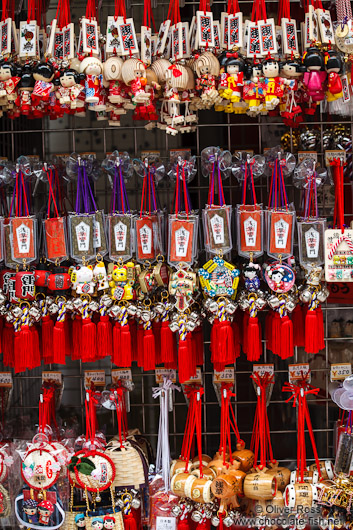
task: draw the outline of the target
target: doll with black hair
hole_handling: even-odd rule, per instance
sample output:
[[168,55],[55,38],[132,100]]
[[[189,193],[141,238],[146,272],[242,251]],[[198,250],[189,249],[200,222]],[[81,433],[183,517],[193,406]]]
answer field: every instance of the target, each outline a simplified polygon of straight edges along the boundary
[[22,115],[29,115],[31,111],[32,107],[32,93],[34,88],[35,82],[33,75],[32,65],[26,63],[22,68],[21,79],[18,85],[18,96],[15,101],[15,105],[19,108]]
[[242,98],[243,94],[244,76],[247,70],[247,64],[245,60],[242,56],[235,52],[226,54],[225,69],[227,76],[227,87],[223,92],[223,98],[230,100],[230,102],[225,109],[225,112],[242,112],[246,108]]
[[35,106],[39,105],[41,102],[48,103],[50,98],[50,94],[54,89],[54,84],[51,82],[54,78],[55,72],[53,66],[48,62],[43,63],[39,63],[34,67],[33,72],[33,77],[35,81],[34,88],[32,95],[32,105]]
[[85,74],[82,74],[73,69],[67,68],[69,69],[62,70],[59,77],[59,83],[60,85],[56,92],[56,97],[58,98],[61,105],[67,105],[71,109],[77,109],[77,99],[79,95],[85,88],[79,83],[85,79]]
[[4,60],[0,62],[0,99],[4,98],[4,103],[11,102],[15,101],[17,97],[17,87],[21,79],[20,74],[19,76],[20,71],[18,67],[14,64],[8,61]]
[[267,111],[274,110],[280,102],[280,101],[284,94],[284,90],[285,84],[290,84],[289,80],[285,80],[284,78],[280,77],[280,62],[270,57],[262,62],[262,71],[264,78],[265,103],[265,107]]
[[245,81],[244,85],[243,94],[244,99],[248,107],[246,112],[249,116],[253,117],[257,116],[261,112],[263,108],[264,96],[264,78],[262,75],[262,68],[260,63],[255,62],[251,68],[251,74],[250,79]]
[[299,97],[299,89],[301,85],[301,80],[305,71],[304,65],[294,58],[290,58],[281,63],[281,76],[291,81],[291,84],[286,86],[284,97],[280,106],[281,115],[285,124],[291,127],[298,127],[303,120],[302,109],[298,103]]
[[342,58],[340,53],[335,50],[331,49],[325,53],[325,68],[328,75],[327,78],[327,84],[326,99],[328,103],[335,101],[342,98],[342,89],[343,91],[342,83],[340,75],[343,70],[343,63]]
[[325,99],[324,85],[326,80],[327,75],[325,71],[325,65],[324,58],[320,50],[316,47],[311,47],[303,54],[303,63],[306,69],[303,78],[303,82],[306,88],[307,93],[310,99],[315,103],[319,102]]

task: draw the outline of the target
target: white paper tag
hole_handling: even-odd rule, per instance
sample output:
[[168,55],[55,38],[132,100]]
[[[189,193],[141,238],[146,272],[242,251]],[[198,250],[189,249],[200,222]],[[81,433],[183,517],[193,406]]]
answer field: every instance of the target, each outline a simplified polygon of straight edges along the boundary
[[37,53],[36,49],[37,31],[37,25],[35,21],[30,21],[28,24],[27,21],[21,21],[20,23],[19,36],[20,34],[19,43],[19,53],[20,57],[24,57],[28,58],[32,57],[36,57]]
[[0,47],[1,53],[3,56],[7,55],[11,53],[12,23],[12,22],[11,18],[7,18],[7,19],[1,22],[0,25]]
[[132,18],[128,18],[125,22],[118,23],[118,28],[121,48],[120,49],[120,53],[123,55],[138,54],[139,52],[135,31],[134,22]]
[[220,42],[220,33],[221,35],[220,25],[219,21],[214,21],[213,23],[213,27],[215,46],[215,50],[219,51],[221,47]]
[[190,237],[190,233],[186,228],[182,226],[177,230],[175,232],[175,254],[177,258],[182,258],[187,256],[189,239]]
[[309,365],[308,363],[303,363],[301,364],[289,364],[288,367],[289,377],[289,381],[290,383],[295,382],[304,378],[305,378],[308,373],[309,373],[309,379],[308,377],[307,381],[309,384],[311,380],[311,375]]
[[262,55],[275,54],[277,53],[277,43],[275,33],[275,29],[274,20],[275,19],[271,18],[266,20],[267,21],[262,20],[258,22],[259,33],[260,43],[260,47]]
[[82,220],[80,223],[76,225],[75,229],[76,233],[76,237],[78,246],[78,250],[81,252],[86,252],[89,250],[90,234],[90,226]]
[[260,377],[262,377],[266,374],[268,373],[270,376],[274,375],[274,365],[272,364],[254,364],[253,367],[253,373],[255,374],[259,374]]
[[0,387],[7,388],[12,388],[13,384],[12,376],[11,372],[0,372]]
[[152,231],[150,227],[146,224],[144,224],[139,230],[139,236],[142,254],[151,254],[152,248]]
[[224,222],[223,218],[216,214],[211,218],[210,222],[213,236],[213,237],[215,244],[224,244]]
[[99,222],[95,220],[93,220],[93,231],[94,229],[93,236],[93,246],[94,248],[98,248],[101,247],[101,227]]
[[227,367],[221,372],[214,371],[213,378],[213,383],[219,384],[222,383],[234,383],[235,376],[234,371],[234,367]]
[[42,383],[48,382],[52,382],[60,386],[62,385],[62,373],[58,371],[43,371],[42,374]]
[[104,387],[105,385],[105,371],[103,370],[98,370],[94,371],[85,371],[84,374],[84,385],[86,389],[90,389],[92,386],[97,387]]
[[254,22],[249,22],[247,26],[247,57],[250,58],[254,57],[256,54],[256,58],[261,56],[260,37],[258,25]]
[[232,50],[236,46],[241,49],[242,46],[242,35],[243,37],[242,26],[243,16],[241,12],[234,15],[229,15],[228,20],[228,49]]
[[126,250],[127,230],[127,226],[123,223],[120,221],[114,225],[114,230],[115,246],[117,251],[124,251]]
[[120,17],[117,18],[113,16],[108,16],[107,19],[106,42],[106,53],[114,53],[114,49],[117,54],[120,54],[120,44],[118,26],[119,22],[124,20]]
[[30,249],[31,241],[31,232],[30,228],[23,223],[18,227],[16,229],[16,233],[18,249],[19,253],[24,254],[28,254]]
[[283,48],[285,54],[299,54],[297,35],[296,25],[296,21],[293,19],[282,18],[281,23],[283,38]]
[[176,382],[176,370],[172,369],[160,368],[156,368],[155,371],[155,377],[156,383],[160,384],[163,383],[163,377],[165,377],[169,379],[174,383]]
[[156,56],[161,56],[164,52],[165,47],[171,22],[170,20],[165,20],[167,21],[162,22],[158,33],[156,49]]
[[196,15],[197,19],[198,35],[198,42],[200,47],[214,47],[213,21],[213,16],[212,12],[197,11]]
[[318,231],[312,227],[310,229],[305,232],[305,241],[306,247],[307,257],[312,258],[316,258],[318,257],[319,247],[319,241],[320,235]]
[[227,12],[222,12],[221,15],[221,47],[224,49],[228,49],[228,39],[229,35],[228,28],[228,24],[229,16]]
[[244,231],[246,246],[248,247],[252,247],[256,245],[257,229],[257,224],[258,224],[256,220],[250,216],[244,221]]
[[62,33],[63,31],[63,57],[66,59],[73,59],[75,51],[74,48],[75,48],[74,25],[73,23],[70,23],[63,27]]
[[289,232],[289,224],[281,218],[280,220],[275,223],[274,222],[275,240],[275,244],[276,248],[281,249],[285,249],[287,245],[287,241]]
[[330,378],[331,382],[336,381],[344,380],[344,379],[352,374],[352,367],[350,363],[334,363],[336,364],[331,364],[330,371]]
[[349,102],[351,98],[350,93],[350,86],[347,75],[343,75],[341,78],[342,85],[343,99],[344,103],[348,103]]
[[114,385],[118,384],[118,381],[121,380],[128,381],[132,381],[132,374],[131,369],[113,369],[111,373],[111,378],[113,386]]
[[176,530],[176,518],[174,517],[167,517],[157,516],[156,519],[156,530]]

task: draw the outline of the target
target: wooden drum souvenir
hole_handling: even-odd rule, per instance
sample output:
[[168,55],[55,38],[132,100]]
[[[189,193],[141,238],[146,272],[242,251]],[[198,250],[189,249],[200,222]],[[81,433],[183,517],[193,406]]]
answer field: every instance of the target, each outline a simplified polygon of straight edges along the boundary
[[232,454],[233,459],[237,460],[240,464],[240,469],[246,473],[253,467],[254,461],[254,453],[250,450],[246,449],[242,449],[234,452]]
[[312,484],[308,483],[298,483],[294,484],[289,484],[286,488],[284,494],[284,502],[286,507],[290,508],[294,508],[298,506],[308,507],[310,508],[315,500],[317,500],[318,496],[318,491],[316,486]]
[[197,479],[195,476],[188,473],[178,473],[173,476],[171,480],[171,491],[176,495],[180,497],[186,497],[191,498],[191,488],[193,484]]
[[197,478],[192,482],[191,489],[191,494],[190,499],[196,502],[203,503],[210,503],[214,496],[212,492],[211,487],[212,481],[205,478]]
[[[186,461],[181,459],[177,459],[172,461],[170,471],[170,476],[172,476],[179,473],[185,473],[186,465]],[[190,470],[191,468],[191,460],[190,462],[189,460],[187,469]]]
[[274,467],[266,470],[266,474],[276,477],[277,485],[277,489],[282,492],[283,492],[288,484],[289,484],[291,475],[291,471],[288,468],[276,466]]
[[[320,468],[322,480],[332,480],[334,476],[334,472],[333,465],[331,461],[320,461],[319,464],[320,464]],[[317,467],[316,463],[309,466],[309,470],[313,471],[317,471]]]
[[278,490],[272,500],[266,501],[266,505],[267,509],[266,508],[266,513],[270,514],[271,513],[279,513],[274,508],[272,512],[271,511],[270,506],[280,508],[280,509],[284,507],[284,497],[282,491]]
[[235,495],[243,495],[243,485],[246,474],[240,470],[229,470],[227,473],[221,474],[216,477],[212,482],[211,489],[215,497],[220,498],[226,498],[231,497]]
[[244,493],[245,497],[256,500],[268,500],[272,499],[275,495],[277,490],[277,484],[276,477],[263,472],[258,473],[251,473],[247,475],[244,480]]
[[[305,470],[303,476],[303,481],[306,482],[310,483],[315,484],[317,483],[319,479],[319,475],[316,469],[315,471],[312,470]],[[300,482],[300,474],[298,470],[295,470],[291,472],[290,477],[290,484],[294,484],[298,482]]]
[[[205,454],[202,454],[202,463],[203,467],[207,467],[209,463],[212,459],[211,457]],[[192,460],[191,466],[190,469],[195,469],[199,467],[199,463],[200,461],[199,456],[195,456]]]
[[[202,474],[203,478],[206,478],[212,480],[215,478],[216,474],[216,473],[214,470],[207,467],[203,467],[202,469]],[[200,478],[201,472],[201,470],[198,468],[191,470],[191,474],[199,478]]]

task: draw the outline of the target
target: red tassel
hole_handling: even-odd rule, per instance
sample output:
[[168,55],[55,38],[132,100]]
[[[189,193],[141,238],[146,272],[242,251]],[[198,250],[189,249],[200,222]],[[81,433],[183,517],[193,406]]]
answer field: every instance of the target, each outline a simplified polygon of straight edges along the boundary
[[196,360],[196,365],[200,365],[199,366],[204,364],[204,349],[203,330],[202,325],[201,325],[196,328],[195,329],[192,336],[195,344]]
[[122,367],[131,367],[132,361],[132,357],[131,336],[129,323],[125,324],[127,325],[122,325],[120,329],[120,348],[122,359]]
[[66,350],[65,348],[65,353],[66,357],[71,355],[72,347],[72,331],[71,322],[67,316],[64,321],[65,340],[65,344]]
[[240,355],[241,351],[241,339],[239,327],[238,323],[234,320],[233,321],[231,325],[232,325],[234,341],[235,358],[236,357],[237,359]]
[[144,330],[143,341],[143,367],[145,371],[154,370],[156,363],[156,357],[155,340],[154,335],[152,329]]
[[155,339],[156,360],[155,361],[156,365],[160,364],[162,363],[161,344],[161,326],[162,324],[159,320],[158,322],[154,321],[152,325],[153,332]]
[[132,362],[137,361],[138,359],[137,335],[137,322],[133,319],[132,318],[129,322],[131,336],[132,352]]
[[278,352],[276,352],[282,359],[286,359],[293,356],[293,327],[292,323],[287,314],[280,319],[280,340],[279,344],[280,346]]
[[189,517],[184,515],[183,519],[179,517],[178,520],[177,530],[191,530],[191,525],[189,519]]
[[174,350],[175,336],[169,327],[169,321],[167,320],[162,322],[161,327],[160,333],[161,353],[161,363],[168,363],[173,362],[174,358]]
[[179,382],[182,383],[190,379],[194,375],[196,374],[196,366],[193,362],[192,347],[192,340],[190,334],[191,333],[187,333],[185,340],[179,340],[178,357],[178,364]]
[[126,514],[125,513],[123,517],[124,521],[124,530],[137,530],[138,527],[135,519],[132,513],[132,511],[129,512],[131,513]]
[[267,349],[271,350],[272,352],[272,345],[273,347],[272,340],[273,342],[272,331],[272,321],[274,317],[274,312],[270,309],[266,317],[265,322],[265,338],[267,343],[266,345]]
[[49,364],[53,362],[53,332],[54,324],[49,314],[42,317],[41,335],[42,349],[42,354],[43,360],[45,364]]
[[0,352],[2,352],[2,337],[4,326],[4,318],[0,318]]
[[261,329],[258,320],[258,316],[254,317],[250,317],[248,321],[247,334],[248,334],[247,345],[248,345],[247,358],[250,361],[258,361],[260,358],[262,353],[261,336]]
[[21,372],[27,369],[32,369],[40,365],[35,364],[33,343],[33,338],[32,333],[28,325],[22,325],[21,329],[18,333],[18,337],[16,337],[15,350],[15,373]]
[[281,347],[282,347],[281,338],[282,340],[281,333],[281,322],[282,320],[280,315],[278,312],[274,312],[271,319],[271,344],[272,346],[271,351],[275,354],[282,356]]
[[143,324],[139,324],[138,326],[137,333],[137,348],[138,352],[137,357],[137,363],[138,367],[143,367],[144,357],[144,350],[143,341],[144,333]]
[[305,343],[305,333],[304,331],[305,327],[305,323],[302,305],[297,304],[291,315],[292,325],[293,323],[293,336],[294,346],[300,347],[304,347]]
[[197,530],[210,530],[211,528],[211,521],[209,518],[203,517],[202,521],[197,525]]
[[120,342],[121,326],[120,322],[116,321],[113,328],[113,349],[112,362],[118,366],[121,366],[122,364]]
[[34,356],[35,362],[39,364],[37,364],[38,367],[41,363],[41,355],[39,337],[38,330],[35,324],[30,327],[30,329],[32,333],[33,346]]
[[66,348],[67,350],[66,344],[66,340],[65,323],[62,321],[57,321],[53,329],[53,363],[58,364],[65,364]]
[[82,353],[81,345],[82,339],[82,316],[77,314],[74,319],[72,325],[72,351],[71,356],[72,360],[76,360],[81,359]]
[[211,331],[210,347],[211,353],[211,361],[214,365],[216,361],[217,363],[217,356],[218,336],[218,331],[220,323],[218,319],[215,319],[212,326]]
[[224,321],[220,323],[217,332],[217,345],[216,362],[224,365],[236,362],[235,361],[235,356],[234,339],[233,332],[230,321]]
[[248,325],[250,316],[248,311],[246,311],[243,316],[243,335],[242,348],[244,353],[247,354],[248,352]]
[[112,326],[108,315],[100,315],[99,321],[97,325],[97,354],[98,358],[103,358],[107,356],[112,356]]
[[321,350],[325,348],[324,331],[324,322],[323,313],[321,305],[319,305],[316,309],[317,314],[318,332],[318,339],[319,345],[318,343],[319,350]]
[[90,318],[83,318],[82,321],[82,337],[81,341],[82,357],[82,361],[85,362],[95,361],[97,352],[96,337],[96,325],[92,322]]
[[312,310],[308,310],[306,314],[305,321],[305,352],[311,354],[317,354],[319,351],[319,346],[321,343],[319,335],[320,331],[320,326],[319,321],[318,314],[316,309]]
[[13,324],[5,321],[5,325],[3,329],[3,338],[2,342],[3,358],[3,364],[6,366],[14,367],[14,329]]

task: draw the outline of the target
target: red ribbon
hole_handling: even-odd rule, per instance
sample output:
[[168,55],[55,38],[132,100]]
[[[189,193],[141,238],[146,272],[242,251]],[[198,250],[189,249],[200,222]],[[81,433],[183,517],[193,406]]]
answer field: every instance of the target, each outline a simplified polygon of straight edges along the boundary
[[269,463],[275,463],[270,436],[269,422],[267,412],[267,407],[266,392],[269,385],[274,383],[274,379],[272,375],[267,372],[262,376],[258,373],[254,373],[251,377],[256,384],[259,391],[257,391],[257,404],[255,414],[253,432],[251,442],[251,448],[254,452],[254,465],[257,465],[259,451],[260,453],[260,469],[262,469]]
[[193,446],[194,436],[196,433],[196,440],[199,459],[200,478],[203,478],[202,459],[201,414],[201,398],[204,393],[203,387],[196,385],[187,385],[184,392],[189,401],[189,407],[187,416],[181,453],[181,459],[185,460],[186,463],[185,468],[185,472],[188,472],[188,463],[190,459],[192,446]]

